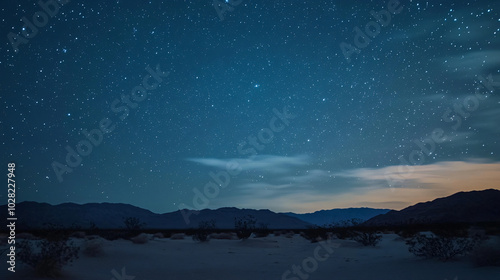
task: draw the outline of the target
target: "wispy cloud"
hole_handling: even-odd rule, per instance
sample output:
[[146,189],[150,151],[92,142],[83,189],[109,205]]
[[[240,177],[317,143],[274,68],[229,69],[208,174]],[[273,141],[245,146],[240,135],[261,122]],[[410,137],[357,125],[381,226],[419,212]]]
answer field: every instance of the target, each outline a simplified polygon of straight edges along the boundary
[[475,126],[480,127],[493,132],[500,132],[500,108],[492,108],[494,109],[485,110],[479,113],[480,120],[476,121],[474,125]]
[[289,171],[292,167],[303,166],[309,164],[309,157],[305,155],[300,155],[289,157],[285,156],[267,155],[258,155],[247,159],[235,158],[228,159],[206,158],[188,158],[187,160],[209,166],[224,169],[231,163],[236,163],[240,167],[242,171],[250,171],[252,170],[265,171],[273,173],[283,173]]
[[[500,163],[489,163],[475,159],[474,161],[445,161],[427,165],[404,166],[389,166],[375,169],[371,168],[363,168],[344,171],[336,174],[338,176],[357,178],[369,181],[380,181],[385,182],[387,175],[398,176],[407,180],[411,180],[417,184],[431,184],[437,186],[442,186],[454,184],[451,188],[456,189],[456,187],[466,187],[472,185],[478,187],[498,187],[497,185],[500,180]],[[410,183],[407,187],[412,187]]]
[[500,65],[500,51],[494,50],[483,50],[481,51],[469,52],[459,55],[449,56],[442,58],[443,62],[443,66],[449,71],[467,76],[474,76],[481,73],[486,73],[491,67],[495,67]]
[[[234,197],[233,202],[240,207],[270,208],[276,211],[285,211],[310,212],[323,209],[350,207],[365,207],[401,209],[419,202],[429,201],[439,197],[447,196],[460,191],[481,190],[491,188],[498,189],[500,180],[500,162],[489,162],[479,159],[472,159],[468,161],[449,161],[426,165],[414,166],[410,169],[399,166],[390,166],[379,168],[362,168],[347,170],[330,175],[338,176],[336,180],[316,181],[313,187],[298,187],[302,184],[271,184],[265,183],[249,184],[244,186],[246,191],[244,199],[240,196]],[[403,187],[392,189],[388,186],[386,179],[387,174],[405,178]],[[340,177],[344,177],[348,186],[358,185],[363,187],[347,187],[339,182]],[[315,178],[321,178],[325,173],[320,171],[321,176]],[[315,187],[322,188],[319,193]]]
[[332,173],[328,171],[324,170],[314,169],[315,170],[311,170],[305,171],[305,173],[293,176],[287,176],[280,179],[284,181],[297,184],[309,184],[332,176]]
[[[497,188],[500,181],[500,162],[490,162],[485,159],[472,159],[465,161],[445,161],[427,165],[403,166],[389,166],[378,168],[359,168],[333,172],[328,170],[318,169],[305,169],[309,165],[313,165],[308,155],[290,156],[262,155],[246,159],[233,158],[229,159],[203,158],[192,158],[187,160],[204,165],[224,169],[229,162],[237,162],[243,170],[255,172],[243,172],[231,180],[231,185],[215,199],[211,201],[213,207],[221,207],[226,205],[229,199],[235,207],[260,208],[265,208],[277,211],[286,211],[309,212],[324,209],[351,207],[367,207],[401,209],[416,203],[450,195],[459,191],[476,190],[491,188]],[[402,187],[390,188],[386,180],[387,176],[402,178],[404,183]],[[455,140],[464,138],[466,134],[460,134]]]

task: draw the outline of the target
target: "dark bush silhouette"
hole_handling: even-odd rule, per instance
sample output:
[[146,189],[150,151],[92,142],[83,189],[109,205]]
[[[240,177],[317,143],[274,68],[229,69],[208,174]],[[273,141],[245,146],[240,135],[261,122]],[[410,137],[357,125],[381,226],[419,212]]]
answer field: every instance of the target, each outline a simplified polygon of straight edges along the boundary
[[438,258],[439,260],[446,261],[454,258],[457,256],[465,255],[471,252],[478,242],[478,238],[458,237],[446,234],[447,235],[437,235],[427,236],[419,233],[412,238],[407,240],[406,243],[409,247],[410,252],[417,256],[427,258]]
[[301,236],[308,240],[312,242],[310,243],[314,243],[319,241],[328,239],[329,235],[329,229],[325,227],[317,226],[313,226],[315,227],[309,227],[308,229],[301,233]]
[[249,238],[252,233],[255,229],[256,219],[251,215],[247,215],[247,216],[235,218],[235,227],[236,233],[239,239],[245,239]]
[[200,221],[199,224],[198,228],[195,232],[192,237],[193,240],[201,242],[208,242],[209,240],[209,235],[214,231],[215,227],[215,222],[214,220],[210,220],[208,221]]
[[355,235],[353,228],[358,226],[362,223],[362,219],[353,218],[352,219],[346,220],[331,224],[330,226],[337,237],[337,238],[342,239],[352,239]]
[[37,276],[44,277],[58,277],[61,273],[62,267],[70,263],[78,258],[78,254],[79,248],[73,245],[68,239],[69,234],[55,226],[49,224],[49,228],[46,231],[46,238],[40,241],[21,241],[17,247],[19,251],[18,256],[20,261],[34,268]]
[[270,230],[268,229],[268,225],[264,223],[259,223],[259,225],[256,229],[254,233],[255,233],[255,237],[260,238],[268,236],[270,234]]
[[124,220],[124,224],[126,228],[127,229],[131,231],[136,231],[142,229],[146,224],[141,222],[140,219],[139,219],[135,217],[129,217],[125,219]]
[[360,243],[365,246],[376,246],[380,241],[382,237],[383,236],[378,234],[374,231],[366,230],[368,231],[354,231],[352,239],[357,242]]

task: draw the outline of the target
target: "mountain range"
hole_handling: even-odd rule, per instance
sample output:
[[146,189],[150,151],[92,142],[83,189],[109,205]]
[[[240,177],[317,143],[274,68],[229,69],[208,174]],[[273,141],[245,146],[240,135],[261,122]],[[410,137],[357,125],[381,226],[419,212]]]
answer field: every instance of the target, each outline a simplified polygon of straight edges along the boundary
[[318,226],[322,226],[326,225],[335,224],[353,219],[357,219],[358,221],[363,222],[375,216],[389,212],[392,209],[380,209],[368,208],[362,207],[364,208],[350,208],[340,209],[322,210],[312,213],[298,214],[289,212],[283,213],[289,216],[298,218],[299,219]]
[[[65,203],[57,205],[29,201],[18,203],[16,207],[16,230],[45,228],[46,222],[63,227],[78,227],[84,229],[93,225],[103,229],[117,229],[124,228],[124,219],[131,217],[137,218],[145,224],[144,228],[165,229],[181,229],[196,228],[200,221],[215,220],[217,228],[224,229],[234,228],[235,218],[252,215],[255,219],[257,227],[265,224],[270,229],[304,229],[316,225],[334,224],[345,220],[356,219],[364,221],[363,225],[370,226],[392,226],[414,224],[447,223],[465,223],[500,222],[500,190],[489,189],[481,191],[461,192],[431,201],[417,204],[398,211],[386,209],[360,208],[354,208],[323,210],[312,213],[301,214],[291,213],[277,213],[267,210],[242,209],[231,207],[220,208],[215,210],[207,209],[198,211],[184,210],[161,214],[154,213],[148,210],[127,204],[117,203],[89,203],[85,204]],[[0,210],[0,218],[7,220],[7,205],[1,205]]]
[[[257,222],[256,226],[266,225],[270,229],[301,229],[310,227],[314,225],[321,225],[352,218],[360,218],[365,220],[387,210],[360,208],[324,210],[307,214],[283,213],[276,213],[269,210],[240,209],[232,207],[221,208],[214,210],[206,209],[198,211],[180,210],[174,212],[159,214],[132,205],[119,203],[89,203],[85,204],[67,203],[52,205],[44,203],[26,201],[16,204],[17,229],[32,229],[43,228],[49,223],[63,227],[71,227],[88,228],[92,225],[104,229],[115,229],[124,228],[124,219],[131,217],[138,218],[145,228],[166,229],[175,229],[196,228],[200,221],[215,220],[217,228],[226,229],[234,228],[235,218],[249,216],[253,216]],[[2,211],[5,220],[7,211]],[[7,208],[4,204],[0,209]]]
[[414,205],[398,211],[393,210],[385,214],[376,216],[363,223],[364,225],[373,226],[423,224],[452,223],[500,223],[500,190],[488,189],[488,190],[464,192],[459,192],[447,197],[436,199],[432,201],[420,203]]
[[104,229],[117,229],[124,228],[124,219],[131,217],[139,219],[144,224],[144,228],[167,229],[177,229],[196,228],[200,221],[215,220],[217,228],[234,228],[235,218],[251,215],[257,222],[257,226],[262,223],[268,225],[269,229],[286,228],[294,229],[308,227],[310,224],[296,218],[266,210],[240,209],[227,207],[214,210],[206,209],[198,211],[182,210],[161,214],[154,213],[148,210],[127,204],[115,203],[89,203],[85,204],[65,203],[57,205],[51,205],[46,203],[30,202],[21,202],[16,205],[17,227],[22,229],[43,228],[47,222],[62,227],[71,227],[88,228],[92,225]]

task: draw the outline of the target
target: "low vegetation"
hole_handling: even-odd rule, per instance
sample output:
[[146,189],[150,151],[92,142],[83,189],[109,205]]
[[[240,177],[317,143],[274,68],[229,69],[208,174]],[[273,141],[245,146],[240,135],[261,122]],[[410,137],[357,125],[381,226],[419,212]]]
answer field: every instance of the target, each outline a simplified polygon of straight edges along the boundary
[[365,231],[355,231],[353,234],[352,240],[353,240],[365,246],[375,246],[381,241],[382,237],[382,235],[376,233],[375,231],[371,230],[367,230]]
[[427,235],[423,234],[418,234],[406,240],[406,243],[409,247],[409,251],[415,255],[415,256],[427,258],[436,258],[443,261],[447,261],[459,256],[464,256],[471,252],[479,242],[478,238],[470,237],[461,237],[443,234],[444,235],[430,234]]
[[200,221],[197,229],[192,236],[192,239],[199,242],[206,242],[210,241],[209,236],[214,230],[216,228],[214,220],[211,220],[207,221]]
[[256,220],[252,215],[246,215],[248,216],[239,217],[235,218],[235,227],[236,233],[239,239],[245,239],[249,238],[254,230],[255,230]]
[[19,251],[18,256],[20,261],[35,269],[36,276],[45,277],[59,277],[64,266],[69,264],[78,258],[79,247],[75,246],[69,239],[69,234],[55,226],[49,225],[46,230],[46,236],[44,240],[32,241],[25,240],[20,242],[17,248]]
[[130,231],[137,231],[143,228],[146,224],[141,222],[140,219],[139,219],[135,217],[128,217],[126,218],[125,218],[123,222],[124,222],[125,228]]
[[312,243],[318,242],[327,239],[329,235],[329,228],[319,226],[315,226],[309,228],[302,232],[301,231],[301,236]]
[[259,225],[255,230],[254,235],[255,233],[255,237],[260,238],[266,237],[270,234],[270,230],[268,229],[268,225],[264,223],[259,223]]

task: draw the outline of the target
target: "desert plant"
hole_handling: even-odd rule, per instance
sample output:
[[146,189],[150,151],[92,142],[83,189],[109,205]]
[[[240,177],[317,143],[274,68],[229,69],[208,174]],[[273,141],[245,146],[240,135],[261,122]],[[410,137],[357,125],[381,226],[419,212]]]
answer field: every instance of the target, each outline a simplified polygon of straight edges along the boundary
[[102,239],[98,238],[94,238],[92,239],[88,239],[84,242],[83,249],[83,254],[90,257],[96,257],[102,255],[104,252],[103,248],[104,244]]
[[329,233],[328,229],[324,227],[318,226],[309,227],[309,228],[303,232],[301,232],[301,236],[306,239],[310,241],[313,243],[328,239]]
[[235,227],[236,233],[239,239],[245,239],[249,238],[252,233],[255,229],[256,219],[251,215],[247,215],[247,216],[235,218]]
[[199,224],[198,228],[195,232],[192,237],[193,240],[201,242],[208,242],[210,233],[215,229],[215,222],[214,220],[210,220],[208,221],[200,221]]
[[355,235],[353,228],[358,226],[362,223],[362,219],[353,218],[352,219],[344,220],[334,223],[333,222],[330,226],[337,237],[337,238],[342,239],[353,239]]
[[46,277],[59,277],[63,266],[69,264],[73,261],[78,258],[79,247],[74,246],[72,242],[68,241],[68,235],[64,234],[64,231],[54,226],[50,225],[47,231],[47,238],[40,241],[21,241],[17,247],[19,250],[18,256],[20,261],[34,268],[37,276]]
[[268,230],[268,225],[265,223],[259,223],[259,226],[256,228],[255,233],[255,237],[260,238],[268,236],[270,233],[269,228]]
[[356,218],[350,218],[352,219],[343,220],[332,224],[333,227],[338,227],[342,228],[355,227],[360,225],[363,221],[362,219]]
[[439,260],[446,261],[454,258],[454,257],[468,254],[474,248],[478,241],[478,239],[466,237],[445,236],[433,235],[427,236],[423,234],[419,234],[408,240],[406,242],[409,247],[410,252],[419,257],[432,258],[438,258]]
[[142,229],[146,224],[141,222],[140,219],[139,219],[135,217],[129,217],[124,219],[124,224],[126,228],[127,229],[131,231],[136,231]]
[[370,231],[366,230],[367,231],[354,231],[354,233],[352,237],[353,240],[365,246],[376,246],[380,241],[382,237],[383,236],[378,234],[374,231]]

